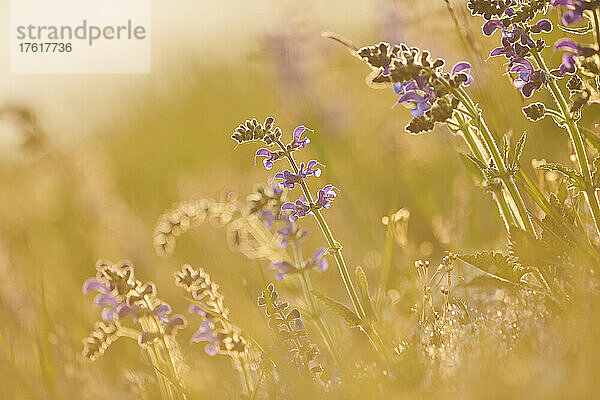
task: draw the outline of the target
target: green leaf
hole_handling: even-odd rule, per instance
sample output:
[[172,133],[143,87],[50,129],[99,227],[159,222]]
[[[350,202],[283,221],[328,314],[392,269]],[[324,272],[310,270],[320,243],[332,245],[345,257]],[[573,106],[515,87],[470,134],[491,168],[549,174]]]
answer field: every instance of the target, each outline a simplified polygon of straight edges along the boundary
[[558,172],[563,175],[566,180],[567,188],[573,191],[575,196],[581,192],[586,190],[586,183],[583,177],[574,170],[564,166],[558,163],[545,163],[537,168],[541,169]]
[[520,267],[516,266],[509,256],[503,255],[502,253],[491,251],[484,251],[476,254],[469,254],[459,255],[458,258],[494,278],[507,282],[519,282],[522,276],[529,271]]
[[357,278],[358,284],[363,305],[365,313],[368,319],[372,321],[376,321],[376,317],[372,305],[372,301],[369,294],[368,287],[368,283],[366,275],[363,270],[359,265],[356,269],[355,274]]
[[312,290],[311,293],[318,299],[328,308],[333,312],[345,320],[349,327],[357,327],[361,325],[361,321],[359,317],[352,311],[344,305],[328,297],[316,290]]
[[518,165],[523,154],[524,149],[527,137],[527,135],[525,131],[521,137],[520,137],[515,146],[515,161]]
[[561,254],[559,250],[536,238],[532,234],[517,227],[512,226],[510,230],[509,239],[509,252],[515,259],[518,263],[524,266],[542,268],[551,265],[560,265],[560,261],[559,257]]
[[488,167],[486,163],[480,160],[474,156],[470,154],[464,154],[468,159],[470,161],[482,172],[484,172]]

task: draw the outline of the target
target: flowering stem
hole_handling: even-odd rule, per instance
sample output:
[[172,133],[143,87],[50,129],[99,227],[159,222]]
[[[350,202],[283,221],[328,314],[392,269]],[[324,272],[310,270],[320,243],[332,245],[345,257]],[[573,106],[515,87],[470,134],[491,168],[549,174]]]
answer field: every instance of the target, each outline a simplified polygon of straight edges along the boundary
[[496,167],[498,170],[502,181],[516,210],[515,217],[519,217],[521,228],[536,236],[536,232],[526,208],[523,200],[517,188],[512,175],[509,174],[495,139],[484,120],[481,116],[476,106],[466,92],[461,88],[456,89],[452,88],[453,93],[460,99],[471,115],[470,116],[475,123],[481,134],[488,151],[492,158]]
[[[591,212],[592,218],[594,222],[597,234],[600,235],[600,208],[596,191],[592,186],[592,176],[586,151],[583,137],[578,127],[569,110],[568,105],[554,78],[549,79],[548,86],[555,101],[565,122],[565,127],[571,140],[580,169],[581,174],[587,185],[585,192],[584,190],[585,197]],[[532,48],[531,53],[538,65],[550,77],[550,72],[544,60],[536,50]]]
[[[355,311],[360,320],[365,326],[361,325],[361,329],[366,335],[377,352],[381,354],[382,347],[383,343],[372,324],[364,324],[366,317],[365,309],[362,304],[355,288],[341,251],[342,247],[340,243],[336,241],[331,230],[319,209],[313,207],[311,211],[314,216],[329,246],[329,252],[335,260],[345,288],[350,298]],[[279,139],[277,143],[281,150],[285,152],[286,157],[295,174],[299,174],[299,170],[295,161],[291,153],[287,151],[284,144]],[[303,193],[310,205],[314,206],[314,200],[306,182],[303,178],[299,182]],[[379,346],[374,338],[381,343]]]
[[[356,312],[361,319],[365,318],[365,313],[354,286],[344,259],[341,253],[341,245],[335,239],[327,223],[318,209],[313,209],[312,212],[328,243],[330,251],[336,262],[344,285]],[[286,157],[295,173],[298,174],[299,170],[293,157],[290,153],[286,151],[285,146],[279,139],[277,142],[280,148],[286,153]],[[314,201],[311,193],[304,179],[301,179],[299,183],[305,197],[310,204],[314,206]]]

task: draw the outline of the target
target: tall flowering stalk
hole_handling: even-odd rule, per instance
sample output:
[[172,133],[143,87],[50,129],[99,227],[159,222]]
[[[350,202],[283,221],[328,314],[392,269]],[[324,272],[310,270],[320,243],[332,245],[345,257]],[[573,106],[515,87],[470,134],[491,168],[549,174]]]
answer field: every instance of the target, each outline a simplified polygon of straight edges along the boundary
[[342,254],[342,246],[335,238],[330,228],[322,214],[322,210],[330,208],[339,190],[331,184],[325,185],[314,197],[307,183],[307,178],[320,175],[320,164],[315,160],[298,165],[293,154],[308,145],[311,141],[305,134],[311,131],[306,126],[298,126],[293,132],[291,141],[287,144],[282,143],[282,130],[274,125],[274,117],[267,117],[264,123],[260,123],[255,119],[249,120],[237,127],[232,135],[232,139],[241,144],[256,141],[262,141],[267,147],[259,149],[256,153],[256,158],[261,157],[266,170],[271,170],[276,162],[284,159],[288,161],[292,170],[285,170],[279,173],[274,177],[281,180],[283,185],[289,189],[293,189],[298,185],[304,195],[294,202],[287,202],[281,206],[281,211],[288,214],[289,221],[294,222],[308,215],[312,215],[317,222],[328,244],[327,254],[331,255],[335,261],[343,283],[360,323],[361,330],[365,332],[375,347],[379,349],[379,339],[365,312],[366,308],[356,290],[344,258]]
[[[178,330],[186,326],[186,319],[181,315],[170,315],[172,311],[170,306],[158,297],[155,285],[151,282],[143,283],[136,279],[133,265],[125,261],[114,264],[100,260],[96,265],[97,273],[96,277],[86,280],[83,286],[83,293],[98,292],[93,302],[101,310],[102,321],[97,323],[93,332],[85,341],[83,355],[85,359],[92,361],[102,355],[111,344],[120,337],[128,337],[136,340],[141,347],[146,350],[154,367],[163,399],[186,399],[185,389],[179,376],[177,352],[178,348],[174,336]],[[128,321],[132,322],[137,328],[124,325]]]
[[175,281],[177,286],[181,287],[190,294],[193,302],[189,309],[189,313],[199,315],[202,319],[198,329],[191,339],[192,343],[204,343],[204,350],[209,356],[224,355],[230,357],[234,366],[240,374],[244,394],[248,396],[254,391],[250,375],[248,359],[248,346],[247,341],[242,335],[239,329],[229,321],[229,310],[224,303],[224,297],[219,291],[219,287],[202,268],[195,269],[188,265],[184,265],[181,270],[175,273]]
[[[503,56],[508,60],[508,71],[515,77],[514,84],[528,99],[535,91],[547,87],[558,109],[549,109],[539,102],[526,107],[524,111],[528,118],[535,120],[550,116],[568,132],[579,167],[579,173],[567,169],[557,164],[548,165],[544,167],[556,170],[566,176],[576,195],[582,192],[589,207],[597,233],[600,234],[600,202],[597,192],[597,179],[591,166],[584,139],[577,122],[583,105],[593,98],[594,91],[597,96],[597,88],[584,84],[575,74],[581,72],[597,80],[600,64],[598,60],[600,44],[595,47],[580,45],[569,39],[561,39],[555,45],[555,49],[565,51],[561,65],[556,69],[550,70],[541,52],[548,46],[539,35],[552,31],[552,24],[548,19],[536,19],[547,12],[550,6],[566,8],[560,22],[566,26],[587,18],[591,21],[588,28],[575,30],[564,26],[563,30],[579,33],[593,32],[597,39],[600,35],[599,19],[598,15],[600,4],[597,0],[545,0],[515,1],[469,0],[468,6],[472,14],[482,16],[486,21],[482,28],[484,34],[489,37],[497,31],[502,32],[501,46],[491,51],[490,57]],[[571,96],[570,105],[558,84],[560,78],[574,74],[567,85]]]
[[453,132],[462,134],[472,152],[471,158],[482,170],[487,183],[492,192],[507,230],[513,225],[517,226],[535,235],[535,230],[513,176],[522,150],[516,149],[514,158],[509,158],[507,151],[501,151],[496,139],[488,127],[479,108],[463,89],[474,81],[470,73],[471,65],[466,62],[458,62],[449,73],[444,71],[445,62],[442,58],[432,59],[428,51],[404,45],[393,45],[383,42],[373,46],[367,46],[359,49],[346,39],[334,33],[324,33],[325,37],[331,38],[347,46],[352,54],[369,65],[372,70],[366,81],[373,87],[392,87],[399,96],[396,104],[404,104],[410,107],[413,118],[405,129],[410,133],[419,134],[433,130],[435,124],[445,124]]

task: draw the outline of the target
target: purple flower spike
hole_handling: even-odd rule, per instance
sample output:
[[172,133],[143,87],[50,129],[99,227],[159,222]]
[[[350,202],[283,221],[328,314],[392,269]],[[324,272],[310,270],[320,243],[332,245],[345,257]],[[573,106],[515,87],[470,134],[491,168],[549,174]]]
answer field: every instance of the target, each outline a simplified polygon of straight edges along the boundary
[[256,162],[256,158],[259,157],[267,157],[263,161],[263,163],[266,169],[269,170],[273,167],[274,163],[278,158],[276,154],[272,152],[265,148],[261,148],[256,152],[255,157],[255,164]]
[[106,293],[109,291],[107,287],[101,282],[98,279],[94,278],[88,278],[84,283],[82,289],[83,293],[86,294],[93,290],[102,293]]
[[293,141],[294,147],[299,147],[303,148],[310,143],[310,141],[306,136],[304,139],[300,139],[305,131],[310,131],[307,127],[303,126],[299,126],[294,130],[293,135]]

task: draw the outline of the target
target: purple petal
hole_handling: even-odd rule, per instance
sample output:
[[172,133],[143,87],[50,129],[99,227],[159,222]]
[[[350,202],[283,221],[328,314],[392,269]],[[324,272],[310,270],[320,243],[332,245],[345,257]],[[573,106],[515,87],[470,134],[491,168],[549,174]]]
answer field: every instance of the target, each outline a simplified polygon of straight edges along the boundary
[[93,290],[103,293],[109,292],[108,291],[108,290],[104,284],[97,279],[95,278],[88,278],[84,283],[82,289],[83,293],[86,294]]
[[206,353],[210,356],[216,356],[218,352],[218,346],[214,343],[208,343],[204,348]]
[[115,321],[116,317],[116,312],[115,308],[111,307],[107,307],[102,310],[102,320],[106,322],[111,322]]
[[501,21],[492,19],[492,20],[487,21],[482,27],[482,31],[486,36],[490,36],[495,30],[500,29],[504,26],[503,25]]
[[549,32],[552,30],[552,25],[550,21],[546,19],[541,19],[536,25],[536,26],[540,31]]
[[116,307],[118,304],[117,300],[110,294],[100,294],[95,297],[94,302],[96,306],[100,308],[109,306],[112,307]]
[[554,49],[557,50],[570,51],[574,53],[578,53],[579,51],[579,46],[576,42],[571,39],[564,38],[559,40],[554,44]]
[[205,317],[206,315],[207,317],[207,313],[203,308],[196,304],[191,304],[188,309],[188,313],[197,314],[198,314]]
[[467,62],[460,62],[456,64],[455,64],[452,70],[451,75],[453,76],[460,72],[465,70],[467,69],[471,69],[471,65]]

